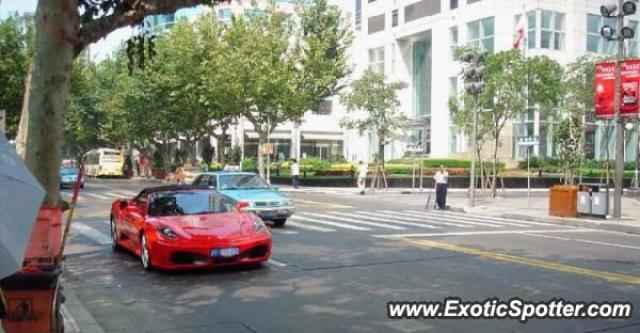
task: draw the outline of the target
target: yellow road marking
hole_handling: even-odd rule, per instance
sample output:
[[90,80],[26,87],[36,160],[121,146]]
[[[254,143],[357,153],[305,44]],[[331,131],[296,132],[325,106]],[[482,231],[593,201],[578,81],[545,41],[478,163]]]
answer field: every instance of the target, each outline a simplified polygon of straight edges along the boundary
[[309,207],[316,207],[337,208],[354,208],[351,206],[343,205],[330,203],[308,200],[297,199],[293,199],[293,201],[297,203],[298,202],[306,203],[308,205],[298,205],[296,206]]
[[566,273],[570,273],[602,279],[612,282],[618,282],[630,284],[640,285],[640,277],[609,272],[582,268],[568,265],[561,264],[535,259],[520,257],[466,247],[442,242],[438,242],[427,240],[415,240],[403,238],[398,238],[404,241],[419,246],[446,250],[463,253],[486,258],[504,261]]

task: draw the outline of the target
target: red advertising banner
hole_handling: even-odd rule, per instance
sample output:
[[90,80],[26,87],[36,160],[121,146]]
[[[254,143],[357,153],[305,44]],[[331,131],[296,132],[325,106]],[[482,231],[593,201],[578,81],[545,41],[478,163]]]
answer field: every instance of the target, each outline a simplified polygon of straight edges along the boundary
[[[602,63],[596,64],[595,79],[595,113],[598,118],[613,118],[615,114],[614,110],[615,88],[615,63],[611,62]],[[640,59],[624,61],[621,65],[622,87],[621,116],[638,116],[638,93],[640,81]]]

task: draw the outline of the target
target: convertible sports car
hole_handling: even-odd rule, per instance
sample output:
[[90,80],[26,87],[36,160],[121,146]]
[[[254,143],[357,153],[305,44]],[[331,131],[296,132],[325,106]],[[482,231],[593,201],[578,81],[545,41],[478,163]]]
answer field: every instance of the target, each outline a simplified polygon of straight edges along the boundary
[[149,270],[154,268],[170,270],[245,264],[259,264],[269,259],[271,250],[271,233],[261,219],[253,214],[242,211],[248,206],[246,202],[235,203],[225,196],[207,187],[180,185],[146,188],[131,200],[119,199],[112,204],[110,221],[111,227],[112,246],[114,250],[126,249],[140,256],[143,268]]

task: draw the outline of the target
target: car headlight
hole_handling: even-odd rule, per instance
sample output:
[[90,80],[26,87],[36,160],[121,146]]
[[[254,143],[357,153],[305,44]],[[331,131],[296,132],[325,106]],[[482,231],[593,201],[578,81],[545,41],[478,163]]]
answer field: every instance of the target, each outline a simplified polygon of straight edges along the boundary
[[167,238],[174,239],[176,239],[178,235],[170,228],[165,226],[159,226],[157,229],[159,233],[163,236]]
[[263,221],[258,217],[253,220],[253,224],[254,232],[257,234],[263,233],[267,231],[267,227]]

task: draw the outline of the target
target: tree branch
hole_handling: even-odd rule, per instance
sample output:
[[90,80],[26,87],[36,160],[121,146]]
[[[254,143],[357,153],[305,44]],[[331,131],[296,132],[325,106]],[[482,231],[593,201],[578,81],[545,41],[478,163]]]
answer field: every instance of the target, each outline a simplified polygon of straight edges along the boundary
[[192,7],[201,4],[214,4],[229,1],[227,0],[140,0],[135,3],[131,9],[124,11],[116,11],[112,14],[96,18],[81,27],[79,31],[75,52],[77,56],[84,48],[100,39],[105,37],[110,33],[120,28],[137,24],[141,22],[146,16],[172,13],[181,8]]

